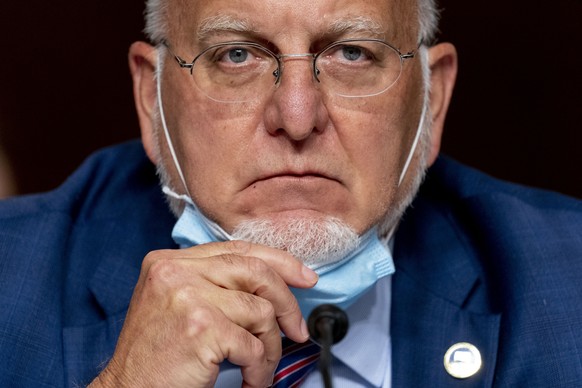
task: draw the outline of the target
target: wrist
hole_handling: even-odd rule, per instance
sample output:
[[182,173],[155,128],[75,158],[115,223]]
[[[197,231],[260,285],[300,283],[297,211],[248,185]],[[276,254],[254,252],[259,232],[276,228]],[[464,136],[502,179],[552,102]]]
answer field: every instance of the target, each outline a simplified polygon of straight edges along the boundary
[[124,387],[126,386],[119,377],[119,374],[115,372],[115,361],[111,360],[107,366],[88,386],[88,388],[103,388]]

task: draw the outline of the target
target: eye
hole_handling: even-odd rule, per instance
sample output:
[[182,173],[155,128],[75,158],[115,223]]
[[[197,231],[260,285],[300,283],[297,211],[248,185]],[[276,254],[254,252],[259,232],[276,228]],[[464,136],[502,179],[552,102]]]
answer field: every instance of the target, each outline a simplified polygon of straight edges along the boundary
[[345,59],[352,61],[358,60],[359,58],[363,56],[363,53],[361,48],[356,46],[343,46],[342,49],[342,53]]
[[[271,73],[276,66],[277,60],[265,49],[258,45],[248,44],[235,42],[231,43],[219,44],[203,52],[197,59],[198,74],[202,71],[208,72],[208,77],[216,77],[220,75],[240,76],[242,75],[251,76],[255,76],[267,73]],[[223,80],[225,83],[230,81]]]
[[224,68],[236,69],[240,70],[245,69],[249,70],[253,68],[259,67],[269,59],[269,55],[259,47],[240,45],[239,44],[233,45],[226,44],[204,54],[204,58],[210,64]]
[[228,59],[234,63],[242,63],[246,61],[249,55],[248,50],[247,50],[243,48],[233,48],[228,51],[227,56],[228,54]]
[[367,44],[363,41],[361,45],[358,41],[358,44],[338,44],[330,47],[321,55],[327,58],[327,60],[337,64],[350,65],[363,65],[367,63],[371,63],[375,61],[377,57],[376,53],[374,51],[375,48],[373,44]]

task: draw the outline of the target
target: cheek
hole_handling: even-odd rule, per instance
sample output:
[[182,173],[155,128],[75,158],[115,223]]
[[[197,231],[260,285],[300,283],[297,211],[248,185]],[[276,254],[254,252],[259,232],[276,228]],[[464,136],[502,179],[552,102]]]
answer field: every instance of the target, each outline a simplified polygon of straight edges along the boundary
[[257,112],[251,107],[243,107],[239,105],[210,102],[206,101],[183,101],[166,110],[166,117],[169,131],[184,175],[189,185],[189,190],[194,200],[208,216],[213,216],[211,209],[215,208],[217,204],[228,202],[228,194],[232,191],[240,170],[244,165],[244,157],[247,153],[248,143],[252,138],[249,131],[256,132],[257,122],[257,115],[246,112]]
[[361,208],[369,208],[372,213],[377,216],[384,214],[388,206],[392,201],[396,186],[400,163],[400,133],[390,125],[378,127],[377,120],[375,123],[376,127],[363,128],[365,133],[361,135],[362,142],[359,150],[356,151],[362,156],[356,160],[360,178],[359,187],[360,193],[356,196],[362,200]]
[[[357,167],[362,179],[381,181],[390,180],[397,170],[401,156],[402,145],[405,141],[407,129],[405,117],[401,114],[401,109],[394,108],[394,104],[380,103],[373,104],[364,100],[359,106],[355,107],[335,109],[332,117],[339,139],[350,159],[352,164]],[[392,109],[386,108],[392,106]]]
[[367,99],[363,99],[360,103],[342,106],[340,102],[336,102],[336,109],[330,112],[340,141],[354,169],[352,190],[359,209],[370,223],[364,226],[370,226],[378,221],[389,209],[395,198],[399,175],[408,153],[408,144],[412,142],[414,117],[414,109],[407,109],[408,106],[413,106],[417,104],[406,104],[402,101],[392,101]]

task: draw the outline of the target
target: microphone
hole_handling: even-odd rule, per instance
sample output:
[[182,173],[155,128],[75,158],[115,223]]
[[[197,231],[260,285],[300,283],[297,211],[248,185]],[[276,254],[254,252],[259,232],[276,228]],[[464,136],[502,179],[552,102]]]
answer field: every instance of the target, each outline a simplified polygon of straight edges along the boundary
[[325,388],[332,388],[331,373],[330,374],[331,360],[331,346],[344,338],[347,333],[349,325],[347,315],[343,310],[336,306],[331,304],[323,304],[316,307],[311,313],[308,319],[308,327],[311,337],[322,346],[320,359],[318,365],[323,381]]

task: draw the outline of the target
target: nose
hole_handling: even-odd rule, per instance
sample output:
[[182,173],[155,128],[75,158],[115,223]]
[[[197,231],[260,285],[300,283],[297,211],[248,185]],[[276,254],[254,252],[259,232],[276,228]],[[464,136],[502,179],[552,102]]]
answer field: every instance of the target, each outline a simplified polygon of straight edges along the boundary
[[267,130],[270,134],[275,135],[283,133],[294,141],[301,141],[306,139],[314,132],[323,132],[329,123],[328,111],[324,103],[323,95],[313,73],[313,56],[300,54],[281,58],[281,77],[277,86],[267,104],[265,112],[265,123]]

